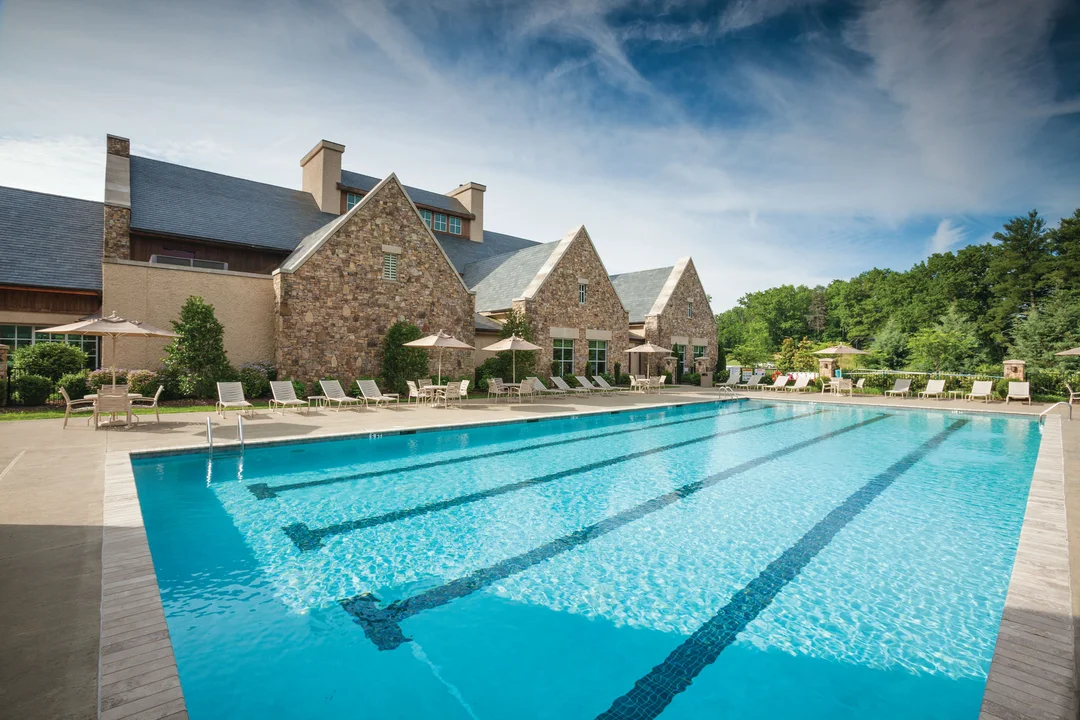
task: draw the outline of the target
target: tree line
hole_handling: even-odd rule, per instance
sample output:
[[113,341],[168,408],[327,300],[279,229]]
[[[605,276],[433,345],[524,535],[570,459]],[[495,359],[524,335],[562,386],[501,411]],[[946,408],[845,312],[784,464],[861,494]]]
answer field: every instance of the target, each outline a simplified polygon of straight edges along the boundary
[[904,272],[874,268],[848,280],[836,280],[825,286],[784,285],[744,295],[735,307],[717,315],[718,342],[728,360],[750,365],[774,360],[788,338],[818,347],[840,341],[871,352],[861,364],[868,367],[932,371],[1000,373],[1000,363],[1006,358],[1027,360],[1029,369],[1062,369],[1068,360],[1054,357],[1056,351],[1080,346],[1080,208],[1053,228],[1035,211],[1010,219],[993,237],[995,241],[933,255]]

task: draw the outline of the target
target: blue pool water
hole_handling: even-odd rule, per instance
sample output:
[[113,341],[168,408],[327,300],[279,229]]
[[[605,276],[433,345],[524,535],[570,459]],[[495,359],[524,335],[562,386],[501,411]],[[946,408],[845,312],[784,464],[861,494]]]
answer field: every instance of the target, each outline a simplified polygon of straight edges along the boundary
[[136,482],[186,700],[192,718],[706,718],[976,718],[996,636],[1040,438],[1038,424],[1026,418],[742,401],[435,432],[248,448],[244,455],[180,455],[134,459]]

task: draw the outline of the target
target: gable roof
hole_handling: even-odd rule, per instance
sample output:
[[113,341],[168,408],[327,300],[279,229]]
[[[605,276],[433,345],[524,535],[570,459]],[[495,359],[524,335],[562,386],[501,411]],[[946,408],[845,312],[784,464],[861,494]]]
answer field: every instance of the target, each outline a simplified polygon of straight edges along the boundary
[[502,330],[502,324],[497,321],[478,313],[474,313],[474,319],[475,329],[479,331],[498,332]]
[[490,257],[467,265],[463,268],[462,276],[466,285],[476,293],[476,309],[479,313],[509,309],[513,300],[521,297],[559,245],[560,241],[534,245],[512,252]]
[[509,254],[528,247],[539,245],[540,243],[522,238],[484,230],[484,242],[478,243],[467,238],[438,232],[434,233],[445,251],[458,271],[463,273],[465,268],[468,264],[473,263],[496,256]]
[[338,217],[321,211],[310,193],[248,180],[151,159],[132,156],[130,160],[131,184],[131,229],[292,252],[299,240]]
[[629,320],[631,324],[644,323],[646,315],[651,314],[657,299],[661,294],[675,267],[665,267],[614,275],[610,277],[612,283],[623,304],[629,312]]
[[104,219],[103,203],[4,187],[0,189],[0,284],[101,291],[102,285],[102,272],[101,268]]
[[[433,192],[408,186],[402,186],[415,204],[433,207],[469,218],[475,217],[459,200]],[[368,193],[380,182],[379,178],[350,171],[342,170],[340,185],[347,188],[354,188]]]

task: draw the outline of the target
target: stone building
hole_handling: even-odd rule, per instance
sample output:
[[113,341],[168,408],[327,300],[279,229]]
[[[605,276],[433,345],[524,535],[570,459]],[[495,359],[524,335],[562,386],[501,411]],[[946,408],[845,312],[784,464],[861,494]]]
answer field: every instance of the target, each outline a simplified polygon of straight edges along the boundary
[[[695,358],[707,357],[706,366],[710,371],[715,368],[718,357],[718,348],[714,314],[691,258],[683,257],[673,266],[617,275],[612,277],[612,282],[629,313],[629,330],[632,344],[639,344],[647,341],[674,350],[676,357],[675,370],[677,374],[695,369]],[[644,359],[636,353],[627,372],[645,374]]]
[[[499,338],[502,318],[512,309],[523,311],[542,350],[538,371],[546,375],[556,359],[563,373],[611,372],[616,362],[628,369],[628,343],[651,332],[663,343],[685,337],[690,348],[705,337],[708,355],[715,361],[715,336],[707,303],[690,261],[681,261],[660,280],[653,271],[609,277],[588,233],[580,226],[559,241],[542,243],[484,228],[485,185],[469,181],[443,194],[405,185],[393,174],[384,179],[343,169],[345,146],[323,140],[300,159],[300,189],[257,182],[132,154],[129,140],[111,135],[106,138],[106,166],[103,203],[0,187],[0,238],[5,254],[0,266],[0,342],[14,348],[40,341],[68,341],[84,346],[93,366],[158,367],[166,340],[119,338],[115,356],[95,338],[49,336],[40,329],[105,312],[168,328],[189,296],[199,295],[212,305],[225,328],[225,348],[233,365],[259,361],[276,363],[284,377],[307,380],[378,375],[385,330],[398,319],[413,322],[427,333],[443,329],[478,347],[475,353],[448,353],[443,362],[457,376],[490,355],[482,349]],[[641,289],[623,295],[636,275],[651,278],[645,290],[653,299],[640,300]],[[676,305],[687,301],[699,309],[692,318],[677,318]]]

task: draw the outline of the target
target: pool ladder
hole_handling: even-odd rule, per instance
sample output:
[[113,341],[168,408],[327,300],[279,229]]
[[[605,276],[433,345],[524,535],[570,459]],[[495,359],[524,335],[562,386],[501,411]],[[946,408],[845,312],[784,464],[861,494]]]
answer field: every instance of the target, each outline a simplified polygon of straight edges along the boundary
[[[209,454],[212,458],[214,451],[213,434],[211,418],[206,418],[206,435]],[[243,452],[245,445],[243,420],[242,415],[238,413],[237,418],[237,432],[240,451]]]
[[1042,412],[1039,416],[1039,423],[1042,423],[1046,415],[1056,408],[1061,405],[1065,405],[1068,407],[1069,415],[1069,420],[1072,421],[1072,407],[1071,402],[1059,401],[1053,405]]
[[729,397],[727,398],[736,399],[740,398],[740,396],[734,389],[729,386],[725,385],[718,385],[718,398]]

